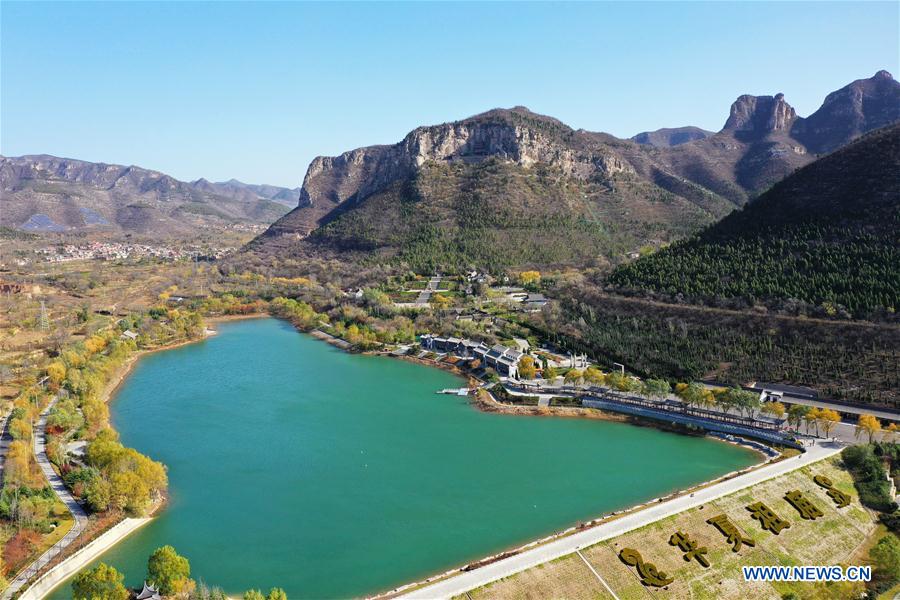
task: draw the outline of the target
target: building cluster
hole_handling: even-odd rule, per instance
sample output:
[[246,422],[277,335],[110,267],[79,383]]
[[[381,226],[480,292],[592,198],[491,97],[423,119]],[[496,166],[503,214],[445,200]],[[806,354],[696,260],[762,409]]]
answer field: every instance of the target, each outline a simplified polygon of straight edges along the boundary
[[546,367],[583,369],[591,365],[586,355],[561,355],[544,347],[533,349],[525,339],[514,338],[515,347],[510,347],[500,344],[489,346],[483,342],[453,337],[444,337],[432,334],[427,334],[420,337],[421,349],[429,351],[450,354],[464,360],[478,359],[483,366],[492,368],[499,374],[506,377],[517,379],[519,362],[526,354],[532,357],[539,369]]
[[429,334],[422,336],[420,342],[423,349],[452,354],[464,359],[478,359],[483,366],[492,368],[499,374],[506,377],[516,378],[518,374],[518,365],[520,360],[525,354],[517,348],[512,348],[498,344],[489,347],[485,343],[453,337],[442,337]]
[[205,260],[220,258],[234,250],[234,248],[216,248],[205,250],[189,247],[154,246],[144,244],[94,241],[83,244],[68,244],[37,249],[33,252],[43,257],[46,262],[66,262],[84,260],[115,260],[150,257],[166,260],[194,259]]
[[521,288],[515,287],[503,286],[495,289],[505,294],[505,299],[508,304],[525,312],[538,312],[549,303],[549,299],[542,294],[529,292]]

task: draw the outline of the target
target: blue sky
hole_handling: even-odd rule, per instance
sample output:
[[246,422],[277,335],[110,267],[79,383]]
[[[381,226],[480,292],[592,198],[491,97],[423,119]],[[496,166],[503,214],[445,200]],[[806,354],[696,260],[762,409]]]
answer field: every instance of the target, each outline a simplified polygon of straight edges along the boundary
[[900,76],[900,3],[770,2],[521,4],[515,3],[392,4],[208,3],[16,3],[0,3],[0,151],[5,155],[40,153],[153,168],[187,180],[203,177],[297,186],[313,156],[335,154],[363,145],[398,142],[413,127],[463,118],[491,108],[519,105],[557,117],[572,126],[627,137],[640,131],[691,124],[718,131],[726,119],[730,103],[741,93],[768,94],[782,92],[802,116],[816,110],[827,93],[883,68]]

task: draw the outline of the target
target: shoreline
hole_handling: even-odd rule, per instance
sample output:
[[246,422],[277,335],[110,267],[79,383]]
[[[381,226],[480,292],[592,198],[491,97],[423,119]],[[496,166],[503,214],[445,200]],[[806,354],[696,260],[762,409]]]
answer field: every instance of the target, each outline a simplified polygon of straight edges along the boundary
[[[523,552],[597,527],[642,510],[649,506],[683,497],[694,492],[729,480],[783,459],[781,454],[776,458],[769,457],[759,450],[735,442],[703,435],[712,440],[740,446],[756,454],[760,461],[744,469],[734,471],[623,509],[607,513],[505,551],[470,562],[460,567],[368,597],[373,598],[387,598],[445,579],[455,574],[479,568],[519,554]],[[131,533],[152,520],[160,513],[163,507],[159,507],[146,517],[121,519],[92,541],[50,569],[24,591],[21,597],[26,600],[37,600],[62,584],[84,566],[116,545]],[[488,393],[488,401],[469,396],[469,405],[482,412],[524,416],[550,416],[561,418],[592,419],[654,428],[672,433],[686,433],[660,427],[658,423],[638,421],[628,416],[582,407],[546,407],[510,405],[500,402]],[[100,397],[104,403],[110,404],[119,388],[130,374],[140,358],[153,353],[169,350],[203,341],[217,332],[208,328],[204,336],[138,351],[128,358],[109,380]],[[387,353],[374,353],[433,368],[438,368],[465,379],[470,387],[477,380],[455,365],[403,355],[398,356]],[[226,315],[204,319],[209,324],[264,318],[280,318],[266,313],[254,313],[246,315]],[[338,339],[327,334],[319,335],[298,329],[294,326],[295,330],[348,352],[350,348],[335,343]],[[46,578],[53,583],[32,597],[28,593]],[[79,563],[73,567],[69,562],[77,557]]]
[[689,495],[682,494],[651,501],[611,515],[587,527],[570,529],[559,535],[538,540],[514,550],[501,553],[415,582],[411,582],[368,598],[375,600],[390,598],[447,598],[465,594],[469,591],[520,572],[552,561],[579,550],[660,521],[728,495],[736,493],[784,474],[831,458],[840,451],[841,446],[825,443],[813,447],[811,453],[799,455],[800,461],[774,461],[751,468],[732,477],[728,475],[703,485],[699,490]]
[[[34,600],[43,597],[63,583],[84,566],[113,547],[134,531],[153,520],[165,507],[167,503],[164,498],[153,507],[146,517],[125,517],[114,523],[92,540],[48,569],[21,593],[20,598],[27,600],[33,599],[29,593],[47,577],[54,583],[34,596]],[[112,401],[119,388],[131,373],[138,361],[144,356],[204,341],[216,332],[206,327],[203,337],[179,341],[153,348],[137,350],[114,372],[99,395],[99,399],[108,406]],[[256,313],[249,315],[228,315],[204,319],[206,324],[267,317],[265,313]],[[70,569],[69,562],[79,556],[79,566]],[[110,427],[118,434],[110,422]],[[81,558],[88,556],[82,563]]]
[[[190,339],[172,343],[153,348],[137,350],[118,368],[107,383],[100,395],[100,400],[108,405],[118,389],[130,373],[140,358],[157,352],[161,352],[204,341],[217,331],[206,328],[204,336],[194,339]],[[265,313],[254,313],[246,315],[227,315],[205,318],[204,323],[208,324],[271,317]]]
[[[380,600],[399,597],[458,575],[479,569],[551,543],[560,541],[577,534],[585,533],[655,506],[688,497],[693,497],[695,493],[755,472],[772,465],[785,461],[788,457],[773,448],[777,456],[768,456],[758,449],[736,441],[705,435],[699,437],[740,447],[751,452],[757,456],[758,461],[742,469],[736,470],[648,500],[606,513],[539,538],[466,563],[443,572],[382,592],[366,597],[370,600]],[[489,401],[470,398],[470,405],[483,412],[523,416],[533,416],[592,419],[660,429],[669,433],[683,433],[658,427],[653,421],[636,422],[627,416],[581,407],[546,407],[547,412],[538,411],[538,407],[509,405],[498,401],[489,393]],[[576,414],[560,414],[552,411],[569,412]]]

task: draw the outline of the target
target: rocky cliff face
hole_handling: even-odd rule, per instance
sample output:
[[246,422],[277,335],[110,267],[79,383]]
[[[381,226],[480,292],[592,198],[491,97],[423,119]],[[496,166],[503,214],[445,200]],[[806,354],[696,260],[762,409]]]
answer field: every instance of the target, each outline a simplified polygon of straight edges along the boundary
[[792,135],[803,143],[811,152],[822,153],[830,152],[844,145],[865,132],[892,124],[900,119],[900,85],[887,71],[881,70],[870,79],[860,79],[828,95],[820,109],[805,119],[801,119],[793,128]]
[[737,133],[745,133],[752,137],[761,137],[774,132],[789,131],[796,118],[796,111],[784,100],[784,94],[780,93],[774,96],[762,96],[742,95],[732,104],[729,117],[726,122],[723,129]]
[[396,145],[366,147],[346,152],[336,157],[316,157],[309,166],[301,189],[298,207],[305,209],[303,215],[291,215],[290,222],[277,223],[274,230],[308,233],[330,212],[342,204],[361,200],[385,189],[393,183],[411,177],[425,164],[431,162],[453,162],[476,163],[491,158],[509,162],[527,168],[537,164],[551,165],[565,176],[583,180],[608,177],[633,170],[628,162],[586,135],[575,131],[554,119],[533,113],[522,106],[507,110],[495,110],[461,121],[417,128]]

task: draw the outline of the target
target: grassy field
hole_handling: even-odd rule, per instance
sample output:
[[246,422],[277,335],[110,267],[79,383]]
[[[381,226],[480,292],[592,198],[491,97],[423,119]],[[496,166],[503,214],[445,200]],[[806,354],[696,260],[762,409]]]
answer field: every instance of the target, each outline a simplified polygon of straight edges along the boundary
[[[791,592],[804,599],[850,598],[863,589],[861,584],[749,583],[743,580],[740,568],[745,565],[806,565],[863,564],[858,551],[876,529],[874,517],[860,505],[849,474],[839,467],[839,458],[831,458],[801,469],[582,550],[582,554],[621,600],[648,598],[739,600],[750,598],[779,598]],[[578,554],[572,554],[468,592],[471,598],[551,598],[588,599],[612,597]],[[645,562],[652,563],[675,581],[663,588],[648,587],[642,584],[635,568],[626,565],[617,557],[622,548],[633,548],[640,552]],[[704,568],[695,560],[686,563],[681,549],[669,544],[670,536],[677,531],[685,532],[702,547],[706,547],[710,568]],[[762,502],[791,524],[778,535],[765,531],[745,507],[756,502]],[[744,536],[753,540],[756,546],[743,545],[739,552],[733,552],[724,535],[706,520],[724,513]],[[814,520],[804,520],[784,497],[787,491],[800,490],[824,515]],[[851,495],[850,506],[838,509],[823,489],[814,483],[812,476],[826,474],[840,490]]]

